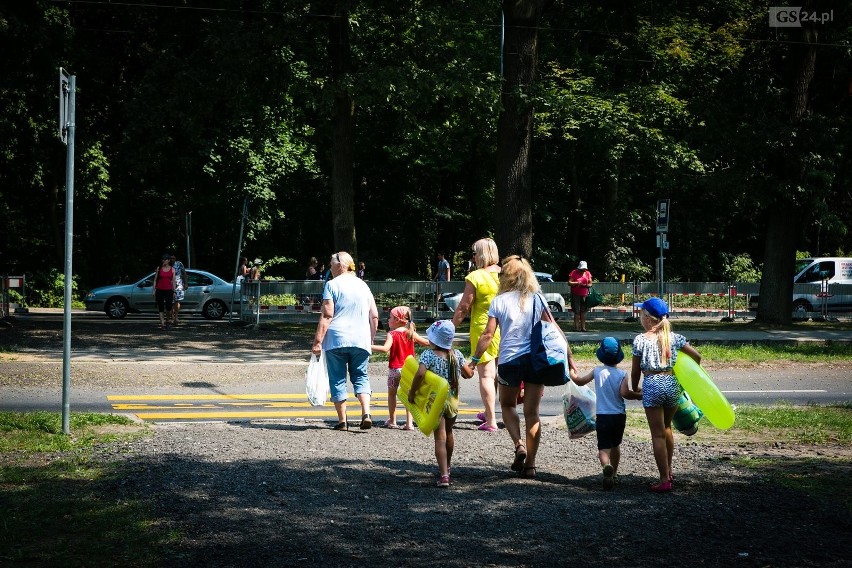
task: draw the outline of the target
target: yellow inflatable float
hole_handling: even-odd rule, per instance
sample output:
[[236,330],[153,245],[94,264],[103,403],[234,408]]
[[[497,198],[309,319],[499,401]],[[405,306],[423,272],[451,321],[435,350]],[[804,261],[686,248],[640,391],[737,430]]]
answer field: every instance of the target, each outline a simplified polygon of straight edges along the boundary
[[447,380],[427,370],[424,379],[415,395],[415,400],[414,404],[409,403],[408,396],[414,377],[419,367],[419,361],[412,356],[408,356],[405,361],[401,373],[400,384],[397,395],[400,401],[410,412],[419,430],[428,436],[437,428],[449,393],[449,384]]

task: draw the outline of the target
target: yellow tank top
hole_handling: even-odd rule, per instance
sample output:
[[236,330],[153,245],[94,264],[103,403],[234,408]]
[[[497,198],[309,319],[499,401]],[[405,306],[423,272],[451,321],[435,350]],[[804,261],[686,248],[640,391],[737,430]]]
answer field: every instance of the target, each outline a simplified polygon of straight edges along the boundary
[[[470,333],[471,349],[475,350],[478,341],[488,321],[488,309],[492,300],[497,294],[499,287],[499,272],[494,272],[478,269],[468,274],[465,280],[473,285],[476,293],[471,307],[470,320]],[[490,345],[482,357],[480,363],[487,362],[497,357],[500,339],[500,332],[499,327],[495,332]]]

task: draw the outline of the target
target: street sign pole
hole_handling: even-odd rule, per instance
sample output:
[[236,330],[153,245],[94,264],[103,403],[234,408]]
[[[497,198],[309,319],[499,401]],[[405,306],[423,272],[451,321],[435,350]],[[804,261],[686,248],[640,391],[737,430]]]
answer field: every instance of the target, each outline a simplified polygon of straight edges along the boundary
[[665,290],[664,287],[664,250],[668,248],[666,238],[669,226],[670,210],[670,199],[660,199],[657,204],[657,238],[659,249],[658,267],[659,285],[659,298],[664,299]]
[[64,270],[64,313],[63,336],[63,379],[62,402],[62,430],[64,434],[70,434],[70,390],[71,368],[71,311],[73,282],[72,267],[73,237],[74,162],[76,76],[68,74],[64,69],[60,68],[60,138],[67,145],[66,162],[66,192]]

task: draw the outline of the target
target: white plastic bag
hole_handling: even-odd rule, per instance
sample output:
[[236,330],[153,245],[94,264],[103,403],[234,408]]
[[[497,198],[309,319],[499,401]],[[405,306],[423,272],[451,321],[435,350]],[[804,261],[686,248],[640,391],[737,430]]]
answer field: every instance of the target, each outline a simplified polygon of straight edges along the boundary
[[306,373],[306,392],[309,403],[313,406],[323,406],[329,394],[329,380],[327,371],[326,360],[324,351],[321,351],[319,356],[312,354]]
[[595,430],[596,426],[596,395],[594,390],[588,385],[579,386],[570,380],[563,396],[563,407],[564,415],[571,439],[582,437],[586,434]]

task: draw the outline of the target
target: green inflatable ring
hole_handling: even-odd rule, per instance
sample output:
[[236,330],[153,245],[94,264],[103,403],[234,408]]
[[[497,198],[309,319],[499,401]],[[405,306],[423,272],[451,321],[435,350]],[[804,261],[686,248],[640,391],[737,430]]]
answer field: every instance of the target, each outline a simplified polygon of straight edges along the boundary
[[724,395],[715,384],[704,369],[685,353],[679,352],[673,368],[673,373],[680,384],[695,404],[715,427],[724,430],[731,428],[735,420],[735,414],[731,405]]

